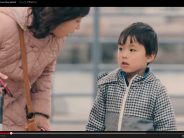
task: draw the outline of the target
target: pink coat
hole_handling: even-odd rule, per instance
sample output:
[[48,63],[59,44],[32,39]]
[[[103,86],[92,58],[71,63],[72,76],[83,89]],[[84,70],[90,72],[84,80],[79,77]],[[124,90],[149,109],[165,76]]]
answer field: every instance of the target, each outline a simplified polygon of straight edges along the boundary
[[11,92],[13,96],[5,95],[4,102],[3,125],[3,131],[23,131],[23,128],[26,123],[26,116],[25,112],[26,100],[24,87],[23,76],[22,62],[21,57],[21,53],[19,41],[19,37],[18,26],[20,26],[24,31],[25,44],[26,48],[28,69],[29,77],[30,84],[32,88],[31,97],[32,101],[33,111],[43,113],[51,117],[51,87],[52,83],[53,73],[55,69],[56,60],[59,53],[65,42],[65,38],[61,39],[55,37],[51,35],[47,37],[42,39],[38,39],[34,38],[32,34],[26,27],[28,24],[30,25],[32,18],[27,19],[27,16],[30,11],[30,7],[0,7],[0,72],[8,76],[8,80],[2,80],[7,83],[7,85]]

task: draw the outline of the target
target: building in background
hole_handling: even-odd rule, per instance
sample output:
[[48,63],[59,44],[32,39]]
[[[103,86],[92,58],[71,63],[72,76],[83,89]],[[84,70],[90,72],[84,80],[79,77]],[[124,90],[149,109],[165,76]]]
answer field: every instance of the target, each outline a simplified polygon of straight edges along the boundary
[[[116,64],[116,59],[117,43],[119,35],[124,28],[131,24],[135,22],[142,22],[147,23],[154,28],[158,35],[158,39],[160,43],[159,45],[159,49],[157,57],[153,63],[158,64],[184,64],[184,54],[182,54],[184,51],[183,40],[184,34],[184,7],[101,7],[100,12],[99,27],[100,39],[104,40],[103,43],[100,43],[101,51],[101,63],[108,64]],[[90,53],[92,43],[86,42],[80,42],[70,43],[70,38],[78,39],[82,38],[87,40],[93,37],[93,30],[94,26],[93,21],[93,9],[90,15],[84,18],[81,23],[81,29],[72,34],[67,38],[67,42],[64,47],[59,56],[57,63],[75,64],[91,64],[91,51]]]

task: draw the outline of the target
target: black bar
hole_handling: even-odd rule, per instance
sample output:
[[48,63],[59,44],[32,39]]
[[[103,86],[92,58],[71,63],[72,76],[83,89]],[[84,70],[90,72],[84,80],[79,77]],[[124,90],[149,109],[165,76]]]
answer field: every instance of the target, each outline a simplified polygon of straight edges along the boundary
[[[3,122],[3,110],[4,98],[4,94],[0,94],[0,124],[4,123]],[[2,131],[1,129],[0,131]]]

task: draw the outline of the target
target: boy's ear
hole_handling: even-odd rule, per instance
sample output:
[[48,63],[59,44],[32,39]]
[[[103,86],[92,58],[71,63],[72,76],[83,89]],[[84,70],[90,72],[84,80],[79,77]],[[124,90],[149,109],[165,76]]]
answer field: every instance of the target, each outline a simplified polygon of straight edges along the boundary
[[155,53],[153,51],[151,55],[147,55],[147,63],[151,63],[155,57]]

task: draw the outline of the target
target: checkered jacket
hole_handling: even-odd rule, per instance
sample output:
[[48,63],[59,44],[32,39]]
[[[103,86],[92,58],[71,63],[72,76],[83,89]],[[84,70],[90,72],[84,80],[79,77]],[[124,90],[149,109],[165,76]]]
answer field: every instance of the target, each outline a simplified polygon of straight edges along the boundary
[[[174,111],[172,106],[166,88],[162,84],[159,79],[155,76],[150,67],[150,70],[148,74],[145,78],[139,75],[135,76],[130,85],[130,89],[129,89],[125,104],[122,122],[121,127],[122,125],[121,131],[176,131],[177,129]],[[126,83],[124,78],[120,76],[121,68],[118,68],[113,71],[109,73],[105,73],[98,77],[97,79],[98,93],[95,100],[92,108],[90,112],[88,121],[86,127],[86,131],[117,131],[118,121],[119,123],[119,117],[122,106],[122,104],[126,89]]]

